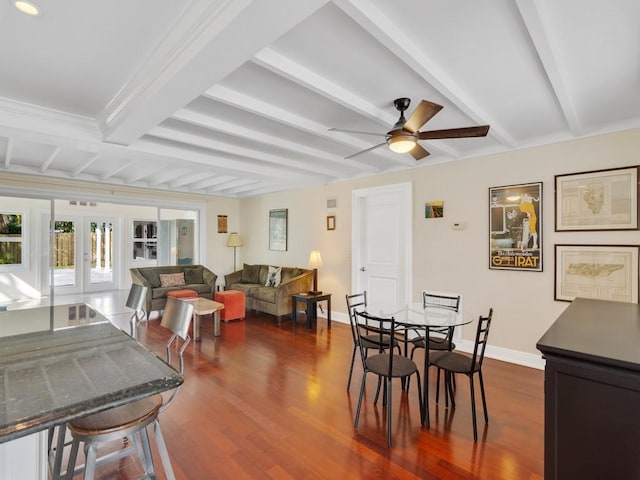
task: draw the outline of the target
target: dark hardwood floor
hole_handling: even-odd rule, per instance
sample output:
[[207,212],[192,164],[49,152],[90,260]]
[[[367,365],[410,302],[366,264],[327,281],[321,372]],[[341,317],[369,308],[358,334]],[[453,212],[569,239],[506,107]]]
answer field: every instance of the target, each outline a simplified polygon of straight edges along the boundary
[[[485,359],[484,372],[490,421],[485,427],[479,402],[479,441],[473,442],[468,381],[463,376],[457,379],[456,410],[435,404],[435,372],[431,372],[429,401],[432,423],[429,431],[420,427],[417,390],[413,387],[408,395],[395,385],[393,402],[393,448],[386,448],[386,409],[372,404],[376,384],[374,376],[369,377],[358,431],[352,429],[362,369],[355,370],[350,395],[345,390],[352,343],[349,326],[335,322],[329,330],[324,319],[319,319],[317,328],[308,333],[299,318],[297,330],[287,318],[278,326],[273,317],[255,314],[242,321],[223,323],[221,336],[214,339],[211,320],[204,318],[202,329],[202,341],[189,347],[186,354],[185,382],[175,402],[160,418],[177,479],[372,479],[541,479],[543,475],[543,372],[490,359]],[[100,469],[100,479],[135,479],[142,471],[137,461],[128,459]],[[162,356],[168,333],[152,320],[142,331],[141,342]],[[158,464],[159,478],[165,477]]]

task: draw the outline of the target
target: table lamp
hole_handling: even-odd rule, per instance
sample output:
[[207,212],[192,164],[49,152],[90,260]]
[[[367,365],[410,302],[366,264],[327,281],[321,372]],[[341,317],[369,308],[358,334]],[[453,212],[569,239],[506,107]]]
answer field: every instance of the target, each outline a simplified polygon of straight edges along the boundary
[[232,232],[229,236],[227,243],[228,248],[229,247],[233,247],[234,249],[234,266],[233,270],[235,273],[236,269],[236,248],[243,245],[243,242],[241,236],[236,232]]
[[318,267],[322,266],[322,259],[319,250],[312,250],[310,254],[309,261],[309,267],[313,268],[313,285],[312,290],[308,292],[311,295],[319,295],[323,292],[318,290]]

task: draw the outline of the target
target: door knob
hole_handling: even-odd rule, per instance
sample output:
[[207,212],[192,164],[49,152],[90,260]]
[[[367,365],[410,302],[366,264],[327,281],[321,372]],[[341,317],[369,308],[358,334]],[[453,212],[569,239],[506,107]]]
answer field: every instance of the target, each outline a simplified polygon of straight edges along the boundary
[[365,267],[361,267],[360,270],[361,272],[365,272],[366,270],[366,268]]

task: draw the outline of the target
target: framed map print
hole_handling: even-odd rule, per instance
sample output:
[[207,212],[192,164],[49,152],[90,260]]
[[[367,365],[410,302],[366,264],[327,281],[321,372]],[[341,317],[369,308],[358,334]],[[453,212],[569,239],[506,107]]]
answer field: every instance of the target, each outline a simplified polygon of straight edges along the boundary
[[638,166],[633,167],[560,175],[555,176],[556,202],[555,231],[638,230]]
[[578,297],[634,303],[638,303],[639,246],[615,245],[555,245],[555,300],[570,301]]

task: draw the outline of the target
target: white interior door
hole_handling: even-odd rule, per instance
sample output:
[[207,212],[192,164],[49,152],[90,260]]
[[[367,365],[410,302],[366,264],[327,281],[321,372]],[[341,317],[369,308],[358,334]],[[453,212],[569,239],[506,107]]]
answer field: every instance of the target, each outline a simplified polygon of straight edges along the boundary
[[403,303],[411,300],[411,277],[412,273],[411,250],[412,241],[411,214],[412,184],[406,183],[353,191],[353,217],[352,260],[352,292],[358,292],[366,290],[371,303]]

